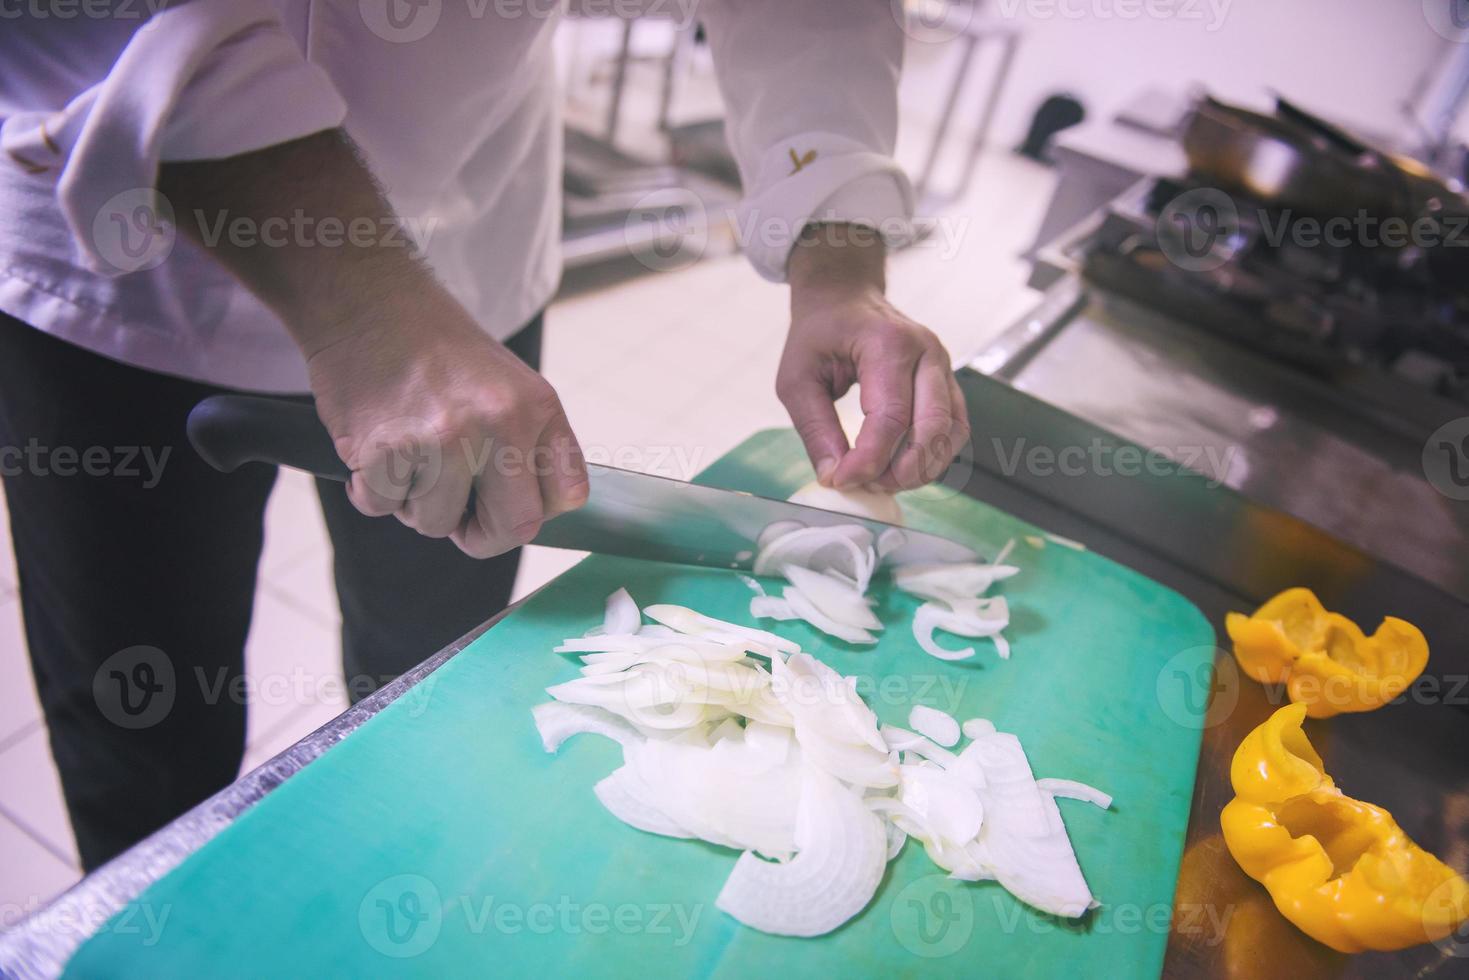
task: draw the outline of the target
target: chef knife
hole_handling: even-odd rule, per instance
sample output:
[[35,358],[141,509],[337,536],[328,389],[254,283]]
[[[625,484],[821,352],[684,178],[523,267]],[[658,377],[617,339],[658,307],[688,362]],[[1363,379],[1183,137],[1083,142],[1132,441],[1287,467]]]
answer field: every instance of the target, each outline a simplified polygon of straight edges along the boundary
[[[657,561],[742,570],[752,568],[757,538],[764,529],[779,522],[798,522],[806,526],[862,525],[892,547],[883,564],[974,561],[974,551],[947,538],[841,513],[588,462],[589,498],[583,507],[545,522],[532,544]],[[352,473],[335,451],[333,441],[310,403],[258,396],[218,395],[204,399],[189,413],[187,435],[199,455],[214,468],[225,473],[251,462],[283,465],[328,479],[347,483]]]

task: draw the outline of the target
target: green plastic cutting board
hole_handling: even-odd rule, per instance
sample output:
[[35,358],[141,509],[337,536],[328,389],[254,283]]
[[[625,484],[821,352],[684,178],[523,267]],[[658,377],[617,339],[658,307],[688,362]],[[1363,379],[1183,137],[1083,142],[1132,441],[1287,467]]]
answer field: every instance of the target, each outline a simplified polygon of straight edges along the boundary
[[[1060,804],[1082,868],[1102,906],[1078,924],[1032,912],[992,883],[950,883],[910,841],[866,910],[840,930],[812,940],[770,936],[741,926],[713,906],[737,854],[709,844],[650,836],[616,821],[595,801],[592,785],[619,764],[620,749],[600,737],[578,736],[553,757],[542,750],[530,713],[546,686],[576,676],[575,662],[550,647],[599,623],[605,595],[625,585],[639,603],[681,602],[718,617],[748,623],[749,589],[732,574],[593,556],[566,573],[430,677],[422,691],[393,704],[282,786],[150,889],[81,948],[69,964],[70,975],[147,977],[452,975],[525,976],[769,976],[774,969],[812,976],[1156,976],[1161,964],[1191,795],[1214,636],[1203,616],[1179,595],[1101,557],[1053,544],[1038,550],[1021,541],[1012,559],[1023,571],[997,589],[1011,600],[1013,657],[1000,662],[987,640],[969,662],[940,662],[919,651],[907,626],[916,602],[881,585],[879,613],[890,627],[876,649],[849,648],[795,622],[777,628],[843,673],[861,677],[861,691],[883,721],[902,724],[915,701],[989,720],[1022,738],[1037,775],[1087,780],[1116,796],[1111,812],[1065,799]],[[704,473],[699,481],[782,497],[810,479],[810,469],[792,432],[759,432]],[[904,500],[912,524],[968,542],[986,552],[1035,529],[970,498],[924,493]]]

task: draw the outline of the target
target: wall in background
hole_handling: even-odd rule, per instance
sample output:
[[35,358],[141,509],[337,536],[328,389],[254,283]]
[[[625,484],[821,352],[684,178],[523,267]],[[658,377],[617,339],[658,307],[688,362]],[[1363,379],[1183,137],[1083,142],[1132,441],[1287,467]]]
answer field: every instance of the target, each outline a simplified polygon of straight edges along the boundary
[[[994,134],[1005,146],[1019,143],[1040,100],[1060,89],[1080,96],[1091,118],[1109,118],[1141,89],[1155,85],[1182,93],[1197,85],[1226,100],[1265,104],[1271,88],[1320,113],[1378,131],[1397,133],[1404,127],[1401,105],[1410,95],[1421,73],[1441,55],[1449,41],[1435,30],[1421,0],[981,0],[976,21],[1018,28],[1024,34]],[[905,112],[917,123],[935,117],[957,53],[954,44],[910,43],[903,95]],[[970,93],[966,123],[971,123],[978,103],[978,91]]]

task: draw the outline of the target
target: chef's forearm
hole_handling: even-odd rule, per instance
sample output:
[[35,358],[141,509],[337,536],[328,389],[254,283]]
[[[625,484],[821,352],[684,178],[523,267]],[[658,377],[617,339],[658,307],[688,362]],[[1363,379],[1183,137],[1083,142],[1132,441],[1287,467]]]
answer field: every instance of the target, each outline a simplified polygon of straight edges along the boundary
[[[219,160],[167,163],[161,168],[158,187],[173,209],[178,228],[278,314],[308,357],[350,332],[361,315],[394,296],[439,289],[431,274],[418,258],[410,240],[396,230],[399,222],[362,159],[342,130],[330,130],[250,153]],[[350,234],[355,227],[374,229],[369,235]]]

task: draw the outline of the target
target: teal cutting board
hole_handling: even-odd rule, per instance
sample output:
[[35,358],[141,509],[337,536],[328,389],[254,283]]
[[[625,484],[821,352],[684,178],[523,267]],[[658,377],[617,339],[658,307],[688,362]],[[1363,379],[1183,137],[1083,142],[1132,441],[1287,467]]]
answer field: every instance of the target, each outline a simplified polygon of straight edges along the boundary
[[[640,603],[681,602],[718,617],[748,624],[749,589],[730,573],[592,556],[562,576],[431,676],[419,693],[394,703],[242,816],[85,943],[69,963],[71,975],[159,977],[282,976],[770,976],[774,970],[812,976],[1155,976],[1160,971],[1191,795],[1214,636],[1203,616],[1179,595],[1100,556],[1052,544],[1039,550],[1021,541],[1013,554],[1023,572],[997,589],[1011,600],[1013,657],[1001,662],[983,639],[973,660],[941,663],[918,650],[907,627],[915,602],[881,584],[879,613],[890,627],[876,649],[849,648],[798,623],[776,627],[843,673],[860,677],[860,689],[883,721],[901,724],[916,701],[993,722],[1022,739],[1037,775],[1086,780],[1116,796],[1111,812],[1065,799],[1060,804],[1081,865],[1102,906],[1077,924],[1038,914],[1015,902],[995,883],[950,883],[910,841],[864,912],[833,934],[814,939],[774,937],[741,926],[713,906],[737,854],[715,846],[647,835],[614,820],[593,797],[592,785],[619,764],[619,748],[601,738],[578,736],[553,757],[542,750],[530,714],[546,686],[575,676],[575,663],[550,647],[599,623],[604,596],[625,585]],[[702,474],[699,481],[783,497],[811,478],[792,432],[758,433]],[[1037,530],[971,498],[927,492],[904,499],[913,525],[959,538],[987,552]]]

